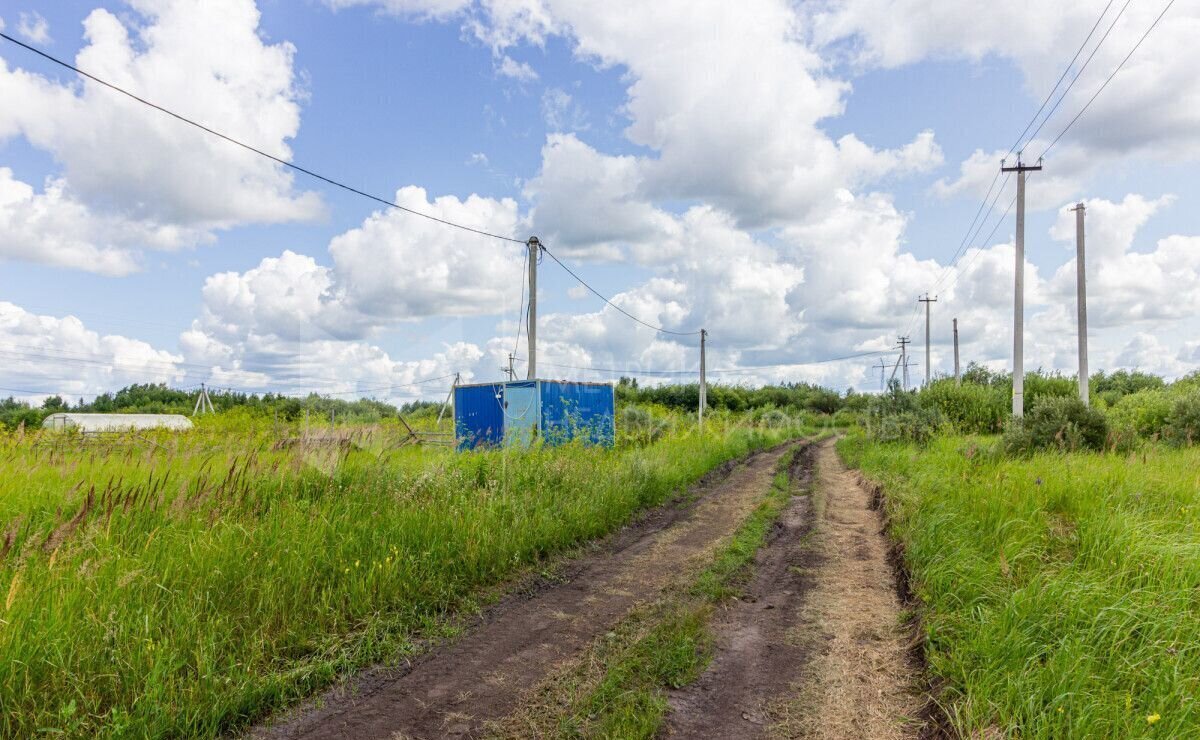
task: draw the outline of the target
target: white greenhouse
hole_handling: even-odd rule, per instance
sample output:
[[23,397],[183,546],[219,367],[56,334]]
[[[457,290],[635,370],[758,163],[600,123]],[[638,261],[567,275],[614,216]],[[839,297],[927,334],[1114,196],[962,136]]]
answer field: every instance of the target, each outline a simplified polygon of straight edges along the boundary
[[167,429],[181,431],[193,428],[192,422],[186,416],[175,414],[113,414],[91,413],[53,413],[44,419],[42,428],[59,430],[76,429],[84,433],[118,432],[122,431],[156,429]]

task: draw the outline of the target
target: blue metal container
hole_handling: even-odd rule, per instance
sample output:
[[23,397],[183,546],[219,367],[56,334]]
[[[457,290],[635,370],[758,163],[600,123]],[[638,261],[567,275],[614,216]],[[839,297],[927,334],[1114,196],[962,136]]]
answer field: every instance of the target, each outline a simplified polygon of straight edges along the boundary
[[550,446],[580,439],[589,444],[613,446],[615,437],[615,397],[613,384],[541,380],[526,380],[456,386],[454,397],[455,431],[459,450],[506,444],[526,447],[537,441]]

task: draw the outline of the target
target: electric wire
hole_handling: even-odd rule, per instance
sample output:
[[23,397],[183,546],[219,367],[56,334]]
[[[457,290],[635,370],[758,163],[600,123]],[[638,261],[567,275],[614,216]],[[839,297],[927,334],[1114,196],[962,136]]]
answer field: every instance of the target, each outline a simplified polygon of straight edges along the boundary
[[542,250],[571,276],[605,303],[632,320],[646,327],[662,333],[679,336],[693,336],[701,334],[699,330],[691,331],[679,331],[667,329],[647,322],[625,310],[594,288],[584,280],[547,248],[543,245]]
[[[1101,47],[1105,42],[1129,6],[1132,0],[1127,0],[1124,4],[1081,66],[1038,126],[1020,148],[1023,149],[1033,142],[1042,129],[1054,114],[1083,74]],[[1068,73],[1114,1],[1110,0],[1096,21],[1092,29],[1072,60],[1064,71],[1063,78]],[[1047,100],[1054,94],[1052,90]],[[1018,137],[1018,143],[1024,136]],[[1032,121],[1037,119],[1037,113]],[[1060,76],[1059,84],[1063,80]],[[1014,153],[1011,148],[1009,154]]]
[[1085,104],[1042,152],[1041,157],[1045,156],[1074,125],[1122,69],[1174,4],[1176,0],[1169,0],[1163,9],[1120,63],[1106,79]]
[[400,205],[393,201],[377,196],[276,156],[150,101],[75,66],[33,46],[0,31],[0,37],[47,60],[169,116],[244,149],[298,172],[336,187],[398,210],[468,232],[504,241],[525,244],[525,240],[515,238],[472,227]]
[[[791,363],[783,363],[764,365],[741,366],[734,368],[705,370],[709,374],[751,374],[756,371],[783,368],[801,367],[824,364],[886,354],[891,350],[871,351],[811,361]],[[672,376],[695,375],[698,370],[671,370],[649,369],[619,369],[541,362],[538,364],[557,368],[589,371],[607,374],[624,375]]]
[[525,298],[526,282],[528,274],[528,269],[529,251],[526,250],[522,268],[521,287],[521,295],[518,308],[517,329],[514,342],[513,355],[515,356],[519,346],[522,328],[524,322],[527,318],[527,313],[525,307]]
[[[995,223],[987,236],[980,243],[980,245],[990,240],[1011,211],[1016,202],[1016,195],[1014,195],[1007,207]],[[960,270],[956,271],[954,278],[946,287],[951,287],[979,256],[984,251],[982,246],[979,246],[974,254],[962,265]]]
[[[1169,0],[1162,10],[1122,60],[1076,114],[1046,147],[1039,156],[1039,159],[1045,156],[1077,122],[1126,64],[1174,4],[1175,0]],[[1072,81],[1073,85],[1099,47],[1108,36],[1116,22],[1129,4],[1127,1],[1085,62],[1084,66]],[[1015,194],[1004,213],[979,245],[981,250],[983,243],[989,241],[1015,204]],[[956,282],[963,272],[978,256],[978,250],[967,263],[957,270],[953,279],[946,287],[948,288]],[[1026,144],[1031,143],[1041,129],[1040,125]],[[1057,102],[1061,103],[1070,89],[1069,85]],[[1047,122],[1054,111],[1053,108],[1042,123]],[[1026,177],[1033,177],[1032,173]]]
[[[993,199],[982,219],[978,218],[1002,173],[997,170],[976,213],[947,266],[940,271],[937,279],[928,291],[937,291],[946,279],[958,266],[958,262],[973,244],[973,240],[984,227],[999,197]],[[1113,5],[1114,0],[1109,0],[1050,91],[1008,151],[1008,157],[1020,149],[1022,141],[1067,77]],[[1084,62],[1024,145],[1031,143],[1061,104],[1090,63],[1128,7],[1131,0],[1127,0]],[[1001,193],[1012,175],[1008,174],[1000,187]],[[911,330],[916,313],[909,321],[905,334]],[[945,286],[947,288],[957,282],[957,271],[955,279]]]

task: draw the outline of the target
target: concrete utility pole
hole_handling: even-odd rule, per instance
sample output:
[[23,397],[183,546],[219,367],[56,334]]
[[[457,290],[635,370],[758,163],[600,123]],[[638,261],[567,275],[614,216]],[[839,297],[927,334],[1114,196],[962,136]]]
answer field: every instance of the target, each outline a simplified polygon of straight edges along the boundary
[[705,329],[700,329],[700,375],[699,388],[698,421],[699,427],[703,429],[704,412],[706,405],[706,339],[707,333]]
[[954,357],[954,368],[956,384],[961,384],[961,378],[959,356],[959,339],[957,318],[953,318],[953,335]]
[[925,386],[928,387],[931,382],[931,366],[930,343],[930,304],[937,301],[937,297],[930,299],[927,292],[924,298],[918,298],[918,302],[925,303],[926,321],[925,344],[926,366],[926,371]]
[[506,375],[509,380],[516,380],[516,372],[514,368],[515,355],[512,353],[507,354],[507,365],[500,368]]
[[901,358],[900,363],[903,369],[902,384],[904,390],[908,389],[908,364],[906,347],[910,342],[909,337],[899,337],[898,341],[901,351]]
[[1019,152],[1016,166],[1008,168],[1002,160],[1002,172],[1017,172],[1017,203],[1015,249],[1014,304],[1014,339],[1012,412],[1015,417],[1023,417],[1023,319],[1025,192],[1026,172],[1042,170],[1041,159],[1037,165],[1029,166],[1022,164]]
[[1077,241],[1077,277],[1078,351],[1079,374],[1078,381],[1080,399],[1086,406],[1090,404],[1087,334],[1086,303],[1085,237],[1084,219],[1085,213],[1085,204],[1081,202],[1075,205]]
[[872,370],[877,366],[880,370],[880,388],[881,392],[886,391],[885,371],[889,364],[885,362],[881,357],[878,364],[879,365],[872,365]]
[[541,247],[539,239],[535,236],[531,236],[527,242],[529,252],[528,259],[529,303],[527,336],[528,344],[528,366],[527,379],[533,380],[537,378],[536,357],[537,298],[537,266],[540,255]]
[[205,384],[201,382],[199,392],[196,403],[193,410],[193,415],[208,413],[215,413],[211,400],[207,392]]

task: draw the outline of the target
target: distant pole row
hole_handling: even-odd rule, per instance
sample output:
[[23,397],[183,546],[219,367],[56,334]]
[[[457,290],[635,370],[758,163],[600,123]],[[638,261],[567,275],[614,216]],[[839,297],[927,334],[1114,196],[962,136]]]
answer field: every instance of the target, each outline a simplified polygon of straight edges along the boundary
[[[1026,173],[1043,170],[1041,160],[1035,165],[1025,165],[1018,154],[1017,164],[1011,167],[1002,162],[1000,171],[1017,173],[1016,220],[1014,266],[1014,302],[1012,412],[1015,417],[1022,418],[1024,409],[1024,360],[1023,356],[1024,316],[1025,210]],[[1090,404],[1086,302],[1085,216],[1086,205],[1080,201],[1071,209],[1075,214],[1076,236],[1077,314],[1078,368],[1078,391],[1080,400],[1086,405]],[[926,352],[926,386],[932,381],[930,326],[930,304],[938,301],[937,297],[931,298],[927,293],[917,301],[925,304],[926,318],[925,348]],[[958,317],[952,319],[953,333],[954,375],[956,383],[961,383]],[[901,363],[907,368],[906,346],[909,342],[907,337],[900,337]],[[907,390],[907,373],[904,378],[904,386]]]

